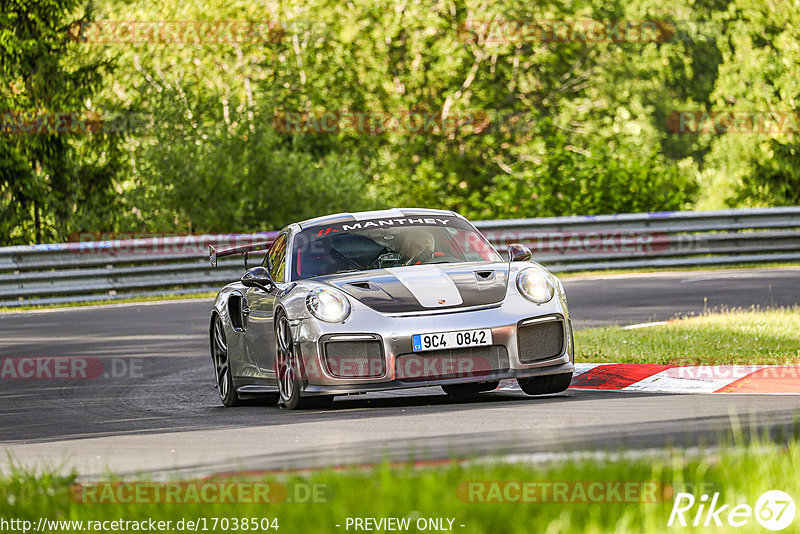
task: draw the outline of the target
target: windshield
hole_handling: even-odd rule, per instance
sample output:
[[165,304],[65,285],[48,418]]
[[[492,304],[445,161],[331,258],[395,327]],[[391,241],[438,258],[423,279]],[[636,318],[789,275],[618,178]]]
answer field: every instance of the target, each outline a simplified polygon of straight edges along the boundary
[[308,228],[294,237],[292,280],[345,272],[379,269],[411,265],[481,261],[503,261],[484,237],[467,222],[457,218],[441,219],[401,219],[379,219]]

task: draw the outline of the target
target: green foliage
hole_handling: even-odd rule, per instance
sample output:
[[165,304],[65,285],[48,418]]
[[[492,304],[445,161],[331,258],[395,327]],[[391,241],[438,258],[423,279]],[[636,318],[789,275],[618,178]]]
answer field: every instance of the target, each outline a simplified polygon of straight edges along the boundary
[[111,67],[111,61],[88,57],[77,52],[67,30],[70,24],[78,19],[72,15],[79,3],[74,0],[44,0],[35,2],[6,0],[0,16],[0,110],[4,112],[3,133],[0,139],[0,242],[7,244],[59,239],[78,229],[95,227],[101,219],[114,217],[113,179],[120,168],[117,139],[104,134],[91,136],[53,132],[53,128],[27,133],[15,132],[20,115],[37,118],[66,113],[75,116],[89,109],[88,101],[102,88]]
[[[448,0],[443,2],[371,0],[357,2],[280,0],[265,7],[241,0],[221,4],[199,0],[157,4],[141,1],[102,0],[91,15],[101,21],[271,21],[273,28],[261,42],[69,42],[66,29],[78,16],[79,0],[49,0],[30,5],[16,0],[0,14],[1,110],[92,110],[129,117],[133,113],[148,118],[144,128],[117,133],[107,127],[92,135],[0,135],[0,243],[22,243],[42,239],[62,239],[74,231],[224,232],[275,229],[291,221],[332,212],[405,205],[451,208],[473,218],[525,217],[669,210],[727,205],[780,205],[800,202],[796,140],[790,136],[677,135],[667,127],[675,110],[791,109],[797,97],[797,13],[761,0],[752,5],[744,0],[602,2],[589,0],[573,4],[552,0],[529,5],[505,0]],[[675,34],[654,42],[521,39],[514,33],[485,33],[485,23],[507,21],[624,20],[674,23]],[[412,112],[463,126],[414,132],[399,126],[376,132],[349,128],[332,132],[287,131],[276,127],[275,118],[288,111],[316,114],[327,111],[389,116],[400,122]]]
[[793,128],[785,124],[784,133],[779,133],[781,119],[772,121],[773,132],[758,132],[746,134],[722,136],[713,139],[707,161],[707,177],[713,186],[727,188],[727,193],[717,202],[729,206],[758,206],[791,205],[800,203],[800,172],[797,164],[800,151],[798,136],[798,100],[800,96],[800,13],[797,1],[784,5],[762,0],[737,0],[717,16],[727,30],[718,43],[723,59],[712,96],[713,110],[720,111],[774,112],[794,114]]
[[519,171],[497,175],[484,202],[490,212],[475,212],[485,217],[495,213],[502,217],[525,217],[532,213],[542,216],[552,216],[580,213],[590,215],[617,212],[632,212],[680,209],[694,192],[695,183],[673,165],[667,164],[654,147],[638,147],[629,143],[618,145],[613,142],[588,142],[583,149],[573,146],[565,135],[556,133],[550,137],[542,136],[548,141],[535,165],[519,165]]
[[743,175],[743,186],[737,193],[732,202],[752,204],[765,206],[784,205],[800,205],[800,168],[797,163],[800,159],[800,144],[795,141],[782,142],[777,140],[770,140],[762,144],[762,151],[757,159],[748,161],[749,173]]
[[354,158],[329,154],[321,157],[283,147],[272,129],[261,124],[246,123],[232,132],[208,131],[201,127],[188,127],[178,134],[172,128],[161,130],[144,150],[136,173],[141,185],[131,190],[129,202],[141,210],[141,214],[126,222],[129,227],[159,228],[169,231],[196,233],[228,232],[243,229],[250,231],[264,231],[279,228],[289,222],[317,216],[321,210],[340,211],[370,209],[373,205],[367,195],[366,178]]

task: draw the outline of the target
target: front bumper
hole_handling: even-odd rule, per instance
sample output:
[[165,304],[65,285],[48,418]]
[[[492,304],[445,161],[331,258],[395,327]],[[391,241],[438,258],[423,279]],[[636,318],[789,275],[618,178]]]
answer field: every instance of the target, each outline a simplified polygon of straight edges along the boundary
[[[304,379],[303,392],[308,395],[361,393],[394,389],[492,381],[574,372],[574,353],[571,324],[565,302],[557,297],[546,305],[536,306],[520,299],[507,299],[502,305],[480,309],[439,314],[392,316],[378,314],[371,310],[354,309],[349,319],[343,323],[321,325],[315,320],[304,320],[295,325],[296,352],[300,357]],[[418,356],[422,362],[427,358],[436,358],[439,351],[412,352],[412,336],[416,334],[489,328],[492,332],[492,347],[505,349],[506,365],[477,372],[444,373],[440,376],[407,377],[398,375],[398,357]],[[370,340],[380,344],[382,367],[374,376],[354,378],[334,376],[325,360],[323,345],[332,338]],[[518,326],[529,320],[559,320],[563,322],[563,349],[556,356],[529,363],[521,361],[518,338]]]
[[513,370],[503,373],[492,373],[476,378],[440,378],[428,380],[417,380],[411,381],[395,380],[380,382],[364,382],[357,384],[334,384],[316,385],[307,383],[303,391],[309,395],[322,395],[353,394],[409,388],[426,387],[479,382],[492,382],[506,379],[531,377],[554,374],[562,374],[571,373],[575,370],[572,362],[569,362],[532,369],[525,369]]

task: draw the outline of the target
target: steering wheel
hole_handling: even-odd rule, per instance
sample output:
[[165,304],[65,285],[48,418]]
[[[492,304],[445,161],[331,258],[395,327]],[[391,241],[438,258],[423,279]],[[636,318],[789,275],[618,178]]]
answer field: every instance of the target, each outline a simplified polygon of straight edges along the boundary
[[418,262],[426,263],[434,260],[434,254],[432,250],[428,248],[424,248],[416,255],[412,258],[407,261],[404,265],[407,266],[415,264]]

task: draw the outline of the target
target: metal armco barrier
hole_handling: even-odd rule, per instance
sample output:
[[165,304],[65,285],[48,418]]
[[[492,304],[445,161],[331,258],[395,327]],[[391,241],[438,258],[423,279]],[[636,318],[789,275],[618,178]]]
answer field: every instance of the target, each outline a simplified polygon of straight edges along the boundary
[[[695,212],[672,212],[481,221],[474,223],[502,253],[510,243],[523,243],[532,249],[534,259],[555,272],[588,270],[738,264],[769,262],[800,262],[800,207],[773,208]],[[212,291],[242,276],[243,267],[241,258],[221,260],[215,270],[208,262],[208,244],[219,248],[269,241],[275,237],[276,231],[254,234],[237,234],[138,238],[0,248],[0,306],[16,306],[30,304],[49,304],[116,299],[137,296],[180,295]],[[264,257],[252,257],[252,266]]]
[[[31,304],[54,304],[118,299],[131,297],[175,295],[208,292],[240,277],[243,272],[242,258],[220,261],[216,269],[210,266],[208,253],[209,245],[219,248],[272,241],[278,232],[263,233],[156,237],[121,239],[40,245],[5,247],[0,248],[0,306],[10,307]],[[264,253],[251,255],[251,265],[255,265],[264,258]]]
[[508,244],[517,242],[525,244],[532,250],[534,259],[544,264],[554,272],[607,269],[738,264],[768,262],[794,262],[800,260],[800,207],[786,207],[695,212],[689,211],[486,221],[480,221],[475,224],[499,250],[504,251]]

